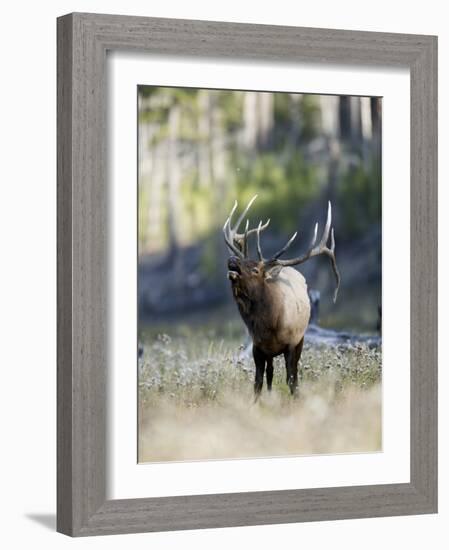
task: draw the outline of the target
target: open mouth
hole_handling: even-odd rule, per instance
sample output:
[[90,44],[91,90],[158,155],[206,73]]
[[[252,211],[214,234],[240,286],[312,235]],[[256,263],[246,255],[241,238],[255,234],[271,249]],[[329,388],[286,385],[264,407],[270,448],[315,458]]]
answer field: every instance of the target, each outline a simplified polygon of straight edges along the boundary
[[229,280],[234,281],[239,278],[241,274],[241,270],[237,262],[235,261],[231,258],[228,262],[228,278]]
[[239,278],[240,274],[238,271],[234,270],[228,270],[228,271],[227,275],[229,280],[233,281]]

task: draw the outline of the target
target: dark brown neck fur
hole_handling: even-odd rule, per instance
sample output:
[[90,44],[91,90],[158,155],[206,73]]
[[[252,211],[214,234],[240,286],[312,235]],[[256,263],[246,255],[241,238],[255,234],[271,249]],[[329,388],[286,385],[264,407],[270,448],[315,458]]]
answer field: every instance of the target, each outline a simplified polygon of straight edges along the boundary
[[233,294],[237,303],[239,311],[243,320],[251,334],[255,343],[262,342],[269,342],[275,338],[276,330],[280,316],[282,301],[277,299],[275,285],[264,283],[260,293],[257,298],[251,298],[239,292]]

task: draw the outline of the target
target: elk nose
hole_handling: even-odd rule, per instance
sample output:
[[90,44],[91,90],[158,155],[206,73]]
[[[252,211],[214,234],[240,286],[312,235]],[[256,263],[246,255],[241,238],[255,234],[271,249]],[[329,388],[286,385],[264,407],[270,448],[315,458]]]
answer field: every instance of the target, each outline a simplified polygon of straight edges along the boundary
[[238,258],[235,256],[231,256],[228,260],[228,269],[234,271],[239,271],[239,267]]

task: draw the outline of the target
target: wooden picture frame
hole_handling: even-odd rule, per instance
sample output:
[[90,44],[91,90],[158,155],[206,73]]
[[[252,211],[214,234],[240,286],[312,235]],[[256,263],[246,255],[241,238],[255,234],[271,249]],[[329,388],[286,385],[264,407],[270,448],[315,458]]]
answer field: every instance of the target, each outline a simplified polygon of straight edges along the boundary
[[[430,36],[256,25],[75,13],[58,18],[58,385],[58,439],[57,530],[73,536],[205,528],[431,513],[437,512],[437,37]],[[108,239],[106,161],[106,54],[107,50],[118,50],[233,59],[240,58],[279,61],[299,61],[401,67],[409,67],[411,86],[411,266],[411,338],[410,483],[118,500],[106,500],[106,378],[108,362],[107,343],[107,243]]]

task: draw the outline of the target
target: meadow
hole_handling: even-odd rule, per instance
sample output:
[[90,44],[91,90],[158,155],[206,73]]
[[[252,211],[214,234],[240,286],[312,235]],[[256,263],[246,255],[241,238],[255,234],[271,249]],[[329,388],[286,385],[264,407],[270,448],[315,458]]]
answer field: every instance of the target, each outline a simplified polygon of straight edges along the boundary
[[272,393],[268,393],[265,385],[260,398],[255,402],[253,393],[254,367],[250,349],[245,347],[240,324],[230,322],[213,325],[191,323],[153,327],[142,330],[140,336],[144,351],[139,360],[139,462],[198,460],[380,451],[382,447],[381,368],[381,350],[362,344],[329,345],[306,342],[300,363],[299,394],[295,400],[291,397],[286,384],[283,358],[276,358]]

